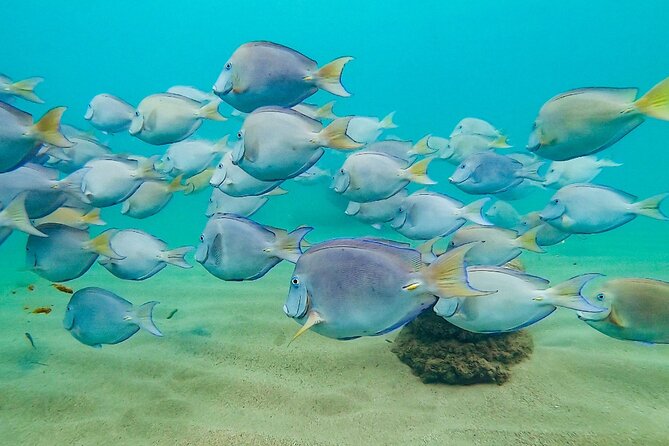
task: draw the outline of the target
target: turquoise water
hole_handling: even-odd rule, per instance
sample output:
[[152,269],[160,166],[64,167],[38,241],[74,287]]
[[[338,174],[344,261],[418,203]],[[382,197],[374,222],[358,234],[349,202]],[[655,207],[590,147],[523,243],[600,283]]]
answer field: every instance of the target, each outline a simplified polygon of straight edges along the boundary
[[[15,79],[41,75],[46,81],[36,90],[47,103],[41,106],[20,101],[15,105],[38,116],[55,105],[68,106],[63,122],[88,129],[83,116],[90,98],[99,93],[112,93],[135,105],[144,97],[176,85],[191,85],[208,92],[230,54],[240,45],[250,40],[268,40],[292,47],[323,64],[343,55],[356,57],[344,70],[343,82],[353,96],[344,100],[320,91],[308,101],[321,104],[336,98],[336,115],[384,116],[393,110],[398,128],[385,134],[416,140],[427,134],[447,137],[460,119],[469,115],[486,119],[504,131],[515,148],[523,148],[540,105],[559,92],[586,86],[638,87],[641,94],[669,75],[665,46],[669,39],[669,4],[663,1],[507,1],[428,1],[417,3],[403,1],[183,2],[172,1],[95,3],[71,0],[66,2],[15,3],[3,21],[0,70]],[[530,271],[557,280],[594,270],[612,275],[652,277],[669,281],[669,224],[640,217],[629,224],[605,234],[573,237],[542,256],[525,254]],[[624,165],[604,170],[595,181],[645,198],[669,190],[669,123],[650,119],[601,155]],[[41,340],[57,332],[65,302],[49,295],[56,307],[44,331],[20,308],[40,301],[23,290],[31,282],[48,290],[48,282],[22,270],[25,235],[15,234],[0,248],[3,271],[0,283],[7,340],[0,340],[0,355],[12,358],[5,366],[13,381],[4,384],[31,387],[40,381],[21,381],[21,365],[14,357],[29,318],[33,336]],[[309,240],[379,233],[343,214],[347,201],[329,191],[324,183],[314,186],[286,183],[287,195],[274,198],[252,218],[260,222],[290,229],[303,224],[316,227]],[[97,264],[89,274],[71,283],[74,288],[92,285],[115,287],[138,304],[153,297],[182,307],[206,290],[221,299],[245,289],[241,284],[223,286],[196,264],[191,272],[168,268],[145,283],[122,283]],[[140,221],[121,216],[118,206],[103,210],[103,218],[113,227],[142,229],[167,241],[170,246],[195,245],[206,222],[207,191],[191,196],[177,195],[161,213]],[[270,293],[277,304],[274,312],[261,313],[281,321],[288,332],[298,327],[280,312],[291,269],[284,264],[259,284],[249,284],[246,289]],[[59,342],[71,361],[105,361],[98,351],[86,350],[62,330],[44,357],[53,360],[47,380],[57,386]],[[164,147],[151,146],[122,133],[105,139],[116,153],[163,154]],[[433,189],[467,201],[471,200],[446,182],[453,168],[448,163],[435,163],[429,176],[441,181]],[[236,133],[242,121],[233,118],[225,123],[206,122],[196,136],[214,139]],[[26,434],[34,420],[1,441],[5,444],[50,444]],[[543,190],[518,204],[523,212],[542,208],[552,192]],[[655,374],[667,365],[667,350],[657,345],[646,365]],[[0,424],[31,412],[8,404],[0,405]],[[630,406],[660,405],[657,415],[669,414],[667,398],[651,403],[642,392]],[[635,345],[605,340],[606,349],[622,349],[633,359]],[[318,166],[336,168],[344,157],[329,152]],[[582,379],[596,387],[596,376],[581,377],[566,375],[563,384]],[[262,354],[262,343],[249,332],[248,343]],[[21,405],[39,404],[39,397],[26,393]],[[137,434],[134,440],[151,445],[151,433]],[[355,352],[360,344],[350,343],[335,352]],[[151,338],[129,340],[151,350]],[[110,373],[104,368],[83,371],[79,379],[88,380],[86,373]],[[169,352],[169,328],[159,347]],[[188,321],[197,329],[197,315],[190,312]],[[567,325],[574,330],[591,330],[585,325]],[[62,439],[77,438],[65,428]],[[577,353],[578,344],[560,347]],[[228,117],[231,110],[224,103],[220,111]],[[215,337],[226,334],[207,325]],[[120,356],[126,345],[112,347]],[[400,240],[392,231],[380,234]],[[94,444],[90,435],[80,444]],[[300,445],[300,436],[287,436]],[[19,299],[9,294],[20,288]],[[310,351],[308,339],[300,347]],[[388,384],[401,386],[401,378]],[[658,428],[658,438],[668,433]],[[173,347],[187,350],[187,343]],[[11,323],[21,328],[10,332]],[[224,346],[217,354],[225,358]]]

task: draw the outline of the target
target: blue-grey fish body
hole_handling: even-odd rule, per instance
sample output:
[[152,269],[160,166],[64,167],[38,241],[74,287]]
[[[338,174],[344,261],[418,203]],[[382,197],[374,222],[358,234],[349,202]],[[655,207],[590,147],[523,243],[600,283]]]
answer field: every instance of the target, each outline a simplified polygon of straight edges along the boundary
[[643,122],[646,115],[669,121],[669,107],[666,102],[669,95],[669,79],[665,79],[657,85],[641,98],[637,99],[638,88],[583,88],[569,91],[554,97],[544,104],[540,110],[528,143],[528,149],[545,158],[561,161],[592,154],[601,151],[615,143]]
[[410,165],[406,160],[383,153],[362,151],[349,156],[335,176],[332,185],[333,190],[352,201],[363,203],[381,200],[388,198],[400,191],[411,182],[422,184],[435,184],[427,176],[426,172],[430,159],[423,160]]
[[222,213],[233,214],[244,217],[249,217],[259,210],[269,199],[268,195],[236,197],[228,195],[217,188],[213,188],[211,196],[207,208],[205,212],[205,216],[210,217],[217,213]]
[[227,136],[218,142],[214,142],[196,139],[181,141],[170,145],[162,158],[156,165],[156,169],[174,176],[181,175],[186,179],[203,171],[209,167],[215,159],[228,150],[227,145]]
[[401,204],[408,195],[407,189],[403,189],[394,195],[386,199],[364,203],[360,203],[351,201],[345,211],[347,215],[353,216],[357,219],[380,229],[382,223],[390,222],[394,219],[399,211]]
[[90,161],[85,165],[81,179],[81,190],[90,203],[97,207],[106,207],[122,202],[133,194],[139,187],[145,179],[159,177],[153,169],[153,163],[146,160],[135,160],[120,158],[102,158]]
[[116,232],[110,239],[110,248],[120,257],[116,259],[106,258],[98,262],[117,277],[128,280],[144,280],[151,277],[163,269],[168,263],[183,268],[192,268],[183,257],[194,248],[190,246],[170,250],[165,242],[145,232],[133,229],[129,229]]
[[256,41],[244,44],[237,48],[225,65],[213,87],[213,92],[237,110],[247,113],[264,106],[272,105],[286,107],[295,106],[316,92],[320,88],[340,96],[350,96],[339,82],[343,67],[351,58],[339,58],[319,70],[315,61],[290,48],[275,43],[263,41]]
[[0,101],[0,172],[7,172],[27,162],[35,156],[42,144],[46,143],[60,147],[68,147],[72,145],[60,132],[59,128],[61,117],[66,108],[60,107],[49,110],[38,122],[33,122],[33,116],[4,102]]
[[81,168],[90,161],[97,158],[106,157],[113,155],[111,149],[98,141],[92,136],[84,134],[76,129],[68,126],[63,126],[63,132],[73,145],[67,148],[61,148],[55,151],[52,149],[47,152],[51,158],[50,164],[62,172],[69,173]]
[[200,263],[213,275],[223,280],[237,281],[244,280],[254,280],[263,276],[272,268],[282,260],[295,262],[301,253],[300,243],[302,239],[312,228],[304,227],[288,233],[284,230],[261,225],[246,218],[231,214],[214,214],[209,220],[200,238],[201,242],[195,254],[195,259]]
[[537,245],[536,238],[538,228],[534,228],[520,235],[515,231],[491,226],[467,226],[459,229],[454,233],[449,245],[449,249],[471,244],[472,246],[465,258],[468,265],[500,266],[506,264],[520,255],[524,249],[540,253],[545,252]]
[[461,202],[445,195],[434,192],[420,191],[412,194],[403,201],[398,213],[391,224],[393,228],[406,237],[416,240],[427,240],[437,237],[445,236],[457,230],[468,221],[484,225],[491,224],[481,215],[482,207],[490,200],[486,198],[476,201],[466,206]]
[[554,161],[550,163],[546,172],[544,185],[556,189],[563,187],[569,184],[582,183],[589,183],[599,174],[604,167],[616,167],[622,165],[606,159],[599,159],[594,156],[585,156],[563,161]]
[[312,246],[296,263],[284,312],[304,327],[297,332],[296,337],[310,328],[321,335],[341,340],[387,333],[403,326],[436,302],[437,295],[447,297],[462,292],[471,294],[472,290],[467,286],[461,250],[447,255],[428,266],[423,263],[420,252],[409,247],[390,241],[366,239],[336,239]]
[[28,216],[32,219],[41,218],[53,212],[66,201],[67,196],[60,188],[54,187],[58,182],[58,172],[54,169],[47,168],[39,165],[28,163],[14,170],[0,174],[0,207],[6,205],[22,192],[26,193],[25,205]]
[[508,229],[516,229],[521,222],[522,216],[510,203],[502,200],[496,200],[484,213],[484,217],[496,226]]
[[109,239],[113,231],[108,231],[91,240],[88,231],[53,223],[45,223],[37,227],[38,230],[47,235],[47,237],[29,236],[26,245],[26,267],[42,277],[55,282],[61,282],[74,279],[79,277],[88,271],[100,254],[112,257],[118,257],[109,246]]
[[138,106],[129,129],[130,134],[149,144],[158,145],[171,144],[185,139],[194,133],[201,125],[204,119],[222,121],[226,119],[218,113],[218,102],[209,102],[204,105],[187,97],[170,93],[163,93],[151,95],[143,99]]
[[606,311],[599,313],[579,313],[579,318],[595,329],[613,338],[650,343],[669,344],[669,283],[664,281],[638,278],[609,279],[595,290],[595,298],[591,300],[597,305],[605,306]]
[[130,302],[111,292],[100,288],[88,287],[77,291],[72,296],[67,306],[63,324],[64,328],[70,332],[74,338],[86,345],[98,348],[106,344],[115,344],[125,341],[142,328],[156,336],[162,336],[161,332],[154,324],[152,318],[153,307],[159,302],[154,301],[148,302],[140,306],[135,306]]
[[490,140],[494,140],[503,136],[500,131],[496,129],[493,125],[483,119],[467,117],[469,118],[464,118],[457,124],[449,137],[451,138],[457,135],[463,134],[476,135],[484,137]]
[[445,159],[450,163],[458,165],[470,156],[476,153],[487,152],[494,148],[509,148],[505,138],[501,137],[497,140],[492,140],[484,136],[473,134],[468,134],[462,133],[451,137],[448,141],[448,145],[441,150],[440,158]]
[[353,149],[362,146],[346,136],[346,129],[350,118],[339,118],[324,128],[321,123],[291,109],[276,107],[263,107],[252,112],[245,120],[241,131],[243,142],[233,153],[233,162],[255,178],[265,181],[276,181],[296,177],[314,165],[324,153],[323,147],[346,149]]
[[154,215],[164,208],[169,202],[176,191],[191,191],[193,187],[181,185],[182,176],[178,176],[173,181],[169,182],[157,180],[151,180],[143,181],[131,196],[122,202],[121,214],[140,219]]
[[661,213],[659,207],[668,194],[663,194],[640,201],[636,197],[621,191],[604,186],[589,184],[572,184],[562,188],[555,193],[548,205],[539,213],[542,219],[563,232],[587,234],[604,232],[613,229],[631,221],[639,215],[643,215],[660,220],[667,220],[666,216]]
[[135,115],[135,108],[125,101],[115,96],[108,94],[98,94],[89,102],[84,118],[91,123],[92,126],[103,132],[112,134],[128,130]]
[[551,246],[559,243],[567,239],[572,233],[565,232],[543,221],[540,217],[540,213],[535,211],[522,216],[518,225],[514,229],[522,234],[533,228],[538,227],[536,234],[536,241],[538,246]]
[[473,298],[463,298],[440,299],[434,308],[435,312],[451,323],[465,330],[482,333],[497,333],[515,331],[529,326],[547,317],[559,306],[585,312],[600,312],[604,309],[591,305],[581,294],[582,288],[599,274],[588,274],[576,277],[551,288],[547,280],[510,269],[485,266],[487,267],[468,267],[467,273],[470,284],[477,289],[490,292],[490,294]]
[[465,192],[473,194],[495,194],[500,193],[520,184],[526,178],[541,181],[534,166],[525,166],[520,162],[510,157],[491,152],[480,152],[472,155],[467,158],[458,166],[449,181]]
[[284,180],[274,181],[262,181],[252,176],[235,164],[232,159],[232,153],[228,152],[223,155],[212,175],[209,184],[215,188],[219,189],[226,194],[235,197],[256,196],[265,194],[279,186]]

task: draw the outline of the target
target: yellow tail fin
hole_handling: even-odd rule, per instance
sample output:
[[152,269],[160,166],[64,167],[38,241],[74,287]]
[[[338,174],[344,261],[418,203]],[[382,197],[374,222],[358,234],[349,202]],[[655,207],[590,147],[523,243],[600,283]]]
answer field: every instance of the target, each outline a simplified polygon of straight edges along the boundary
[[491,293],[473,289],[468,283],[467,274],[465,266],[465,255],[471,248],[471,244],[467,244],[448,251],[439,257],[428,266],[421,270],[422,275],[429,291],[441,298],[456,297],[469,297],[485,295]]
[[362,147],[362,144],[359,143],[350,138],[346,133],[351,117],[344,118],[338,118],[333,121],[318,134],[318,142],[324,146],[337,149],[344,149],[348,150],[355,149]]
[[427,175],[427,169],[429,165],[433,158],[427,158],[422,160],[415,163],[403,171],[405,173],[405,177],[410,181],[418,184],[431,185],[437,184],[436,182],[430,179]]
[[208,103],[199,109],[197,113],[197,116],[203,119],[207,119],[217,121],[226,121],[227,119],[218,112],[218,106],[220,103],[220,101],[213,101]]
[[541,225],[531,229],[519,236],[516,240],[519,248],[539,253],[543,253],[545,252],[537,243],[537,237],[538,231],[542,229]]
[[634,204],[635,209],[637,214],[642,215],[659,220],[665,220],[669,219],[669,217],[665,215],[661,212],[660,207],[663,201],[668,197],[669,197],[669,193],[665,193],[658,195],[654,196]]
[[8,204],[0,213],[0,225],[21,231],[28,234],[42,237],[46,237],[48,236],[35,228],[31,223],[26,211],[25,204],[26,193],[21,193]]
[[411,155],[417,154],[420,155],[429,155],[435,153],[435,149],[431,148],[429,144],[429,140],[432,135],[428,134],[422,138],[417,142],[412,147],[409,153]]
[[351,95],[344,87],[341,83],[341,77],[344,66],[354,58],[351,57],[341,57],[325,65],[309,76],[305,76],[304,80],[313,82],[321,89],[322,89],[338,96],[347,97]]
[[183,174],[181,174],[176,177],[168,184],[167,188],[168,192],[173,193],[179,191],[190,191],[192,188],[192,186],[186,185],[182,185]]
[[395,114],[395,110],[387,115],[380,121],[379,126],[380,129],[390,129],[397,128],[397,126],[393,121],[394,116]]
[[38,139],[48,144],[65,148],[74,146],[59,130],[61,118],[67,107],[57,107],[48,111],[38,122],[33,125],[32,130]]
[[199,173],[191,177],[186,180],[185,185],[184,194],[188,195],[189,194],[199,191],[209,186],[209,182],[215,170],[215,169],[210,167]]
[[508,144],[508,140],[506,136],[502,135],[501,134],[498,138],[491,142],[490,148],[511,148],[512,146]]
[[648,116],[663,120],[669,120],[669,78],[666,78],[655,86],[643,96],[633,103],[638,111]]
[[337,117],[334,113],[333,111],[333,107],[336,101],[332,101],[328,103],[317,109],[315,114],[317,118],[330,119],[337,119]]
[[119,260],[123,259],[124,257],[118,255],[110,246],[111,239],[118,231],[114,229],[109,229],[84,244],[83,248],[87,251],[94,252],[96,253],[112,259]]
[[33,91],[36,86],[44,80],[43,78],[39,77],[33,77],[31,78],[25,79],[14,83],[10,85],[8,89],[15,95],[20,97],[26,100],[36,103],[44,103],[44,101],[37,96]]
[[101,219],[100,214],[100,208],[95,208],[90,211],[81,217],[82,222],[93,225],[97,225],[101,226],[106,225],[106,222]]

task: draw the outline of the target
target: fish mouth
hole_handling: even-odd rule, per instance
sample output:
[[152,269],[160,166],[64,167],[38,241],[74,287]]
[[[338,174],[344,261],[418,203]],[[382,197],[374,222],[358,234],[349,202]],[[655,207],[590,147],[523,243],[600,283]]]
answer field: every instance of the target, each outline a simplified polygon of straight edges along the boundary
[[604,320],[608,318],[611,311],[610,309],[604,309],[600,312],[590,312],[578,311],[576,312],[578,319],[579,319],[585,322],[596,322]]
[[407,220],[407,216],[404,212],[399,214],[394,218],[390,224],[390,226],[394,229],[401,229],[405,224]]
[[562,206],[552,206],[554,207],[549,207],[545,209],[539,213],[539,218],[543,221],[551,221],[560,218],[565,213],[566,209]]
[[460,179],[456,178],[452,176],[448,179],[451,184],[456,184],[454,185],[461,184],[468,178]]
[[203,243],[201,243],[197,250],[195,254],[195,259],[198,263],[203,264],[207,261],[209,253],[209,251],[207,245]]

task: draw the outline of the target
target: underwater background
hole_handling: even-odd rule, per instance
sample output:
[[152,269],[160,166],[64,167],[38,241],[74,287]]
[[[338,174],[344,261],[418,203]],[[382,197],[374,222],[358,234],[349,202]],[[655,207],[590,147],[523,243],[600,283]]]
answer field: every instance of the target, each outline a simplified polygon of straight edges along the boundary
[[[121,281],[97,265],[68,287],[103,286],[134,302],[159,300],[155,321],[166,336],[158,340],[143,332],[125,343],[96,350],[77,343],[61,326],[67,297],[50,287],[50,282],[24,270],[25,235],[16,233],[0,247],[0,437],[6,445],[61,444],[256,444],[261,445],[430,444],[668,444],[669,436],[668,348],[609,339],[563,310],[530,329],[536,348],[529,360],[514,367],[512,379],[505,384],[462,387],[423,384],[389,350],[390,335],[341,343],[309,333],[287,347],[297,325],[282,313],[292,265],[283,263],[257,282],[227,283],[210,276],[197,262],[191,270],[168,268],[145,282]],[[669,3],[662,1],[451,1],[352,1],[134,2],[97,3],[72,1],[13,4],[1,28],[0,70],[17,79],[39,75],[46,79],[38,90],[46,105],[21,103],[19,107],[38,116],[57,104],[69,107],[62,122],[88,129],[83,117],[90,98],[101,92],[113,93],[136,105],[144,97],[176,85],[192,85],[208,92],[230,54],[243,42],[266,39],[294,48],[322,64],[342,55],[356,57],[344,70],[343,83],[354,96],[339,99],[321,91],[308,101],[321,104],[336,98],[336,115],[384,116],[393,110],[398,127],[385,134],[416,140],[427,134],[447,137],[457,122],[468,115],[485,119],[502,129],[514,147],[524,147],[539,107],[556,93],[583,86],[638,87],[642,94],[668,75]],[[529,271],[556,282],[588,272],[669,280],[669,226],[664,222],[640,217],[612,232],[571,238],[542,255],[527,253],[521,256]],[[380,232],[343,214],[347,201],[329,190],[327,182],[311,185],[286,182],[287,195],[273,197],[252,219],[276,227],[314,226],[309,242],[344,236],[378,235],[403,240],[394,231]],[[603,171],[595,181],[645,198],[669,190],[669,124],[651,118],[601,155],[624,165]],[[142,229],[166,241],[170,246],[195,245],[206,221],[207,192],[185,196],[179,193],[159,214],[140,221],[122,216],[118,206],[101,211],[109,227]],[[105,140],[116,153],[163,154],[165,147],[149,146],[123,133]],[[196,136],[213,139],[237,132],[242,120],[231,118],[226,123],[206,122]],[[431,189],[470,201],[446,180],[454,167],[437,162],[429,175],[441,183]],[[541,210],[552,191],[541,191],[522,201],[520,210]],[[336,168],[345,159],[336,153],[327,153],[318,166]],[[23,307],[54,305],[52,314],[30,314]],[[25,340],[26,331],[35,339],[36,350]]]

